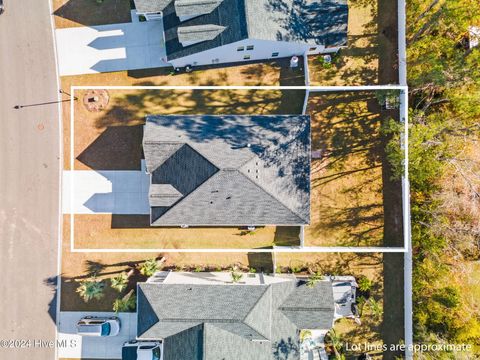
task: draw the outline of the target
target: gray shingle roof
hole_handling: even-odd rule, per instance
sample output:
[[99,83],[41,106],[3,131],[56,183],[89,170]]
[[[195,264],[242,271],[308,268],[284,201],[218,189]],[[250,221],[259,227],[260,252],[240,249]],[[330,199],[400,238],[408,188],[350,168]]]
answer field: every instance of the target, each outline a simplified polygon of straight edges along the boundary
[[[280,1],[268,0],[224,0],[213,11],[182,22],[175,10],[175,6],[173,2],[164,9],[164,23],[167,58],[173,60],[235,42],[249,38],[262,40],[283,41],[316,45],[322,45],[333,47],[347,45],[348,9],[347,0],[284,0]],[[184,47],[178,37],[178,26],[216,25],[226,27],[224,31],[212,40]]]
[[[138,327],[138,336],[146,338],[166,338],[194,326],[204,323],[210,323],[232,333],[250,339],[263,339],[270,334],[269,329],[265,329],[264,321],[268,323],[266,315],[262,310],[270,307],[271,294],[268,286],[264,285],[257,286],[249,285],[241,286],[229,285],[223,286],[171,284],[164,284],[160,286],[156,284],[140,284],[139,289],[139,306],[149,305],[153,318],[158,320],[152,326],[152,321],[141,321]],[[261,300],[264,296],[267,300]],[[248,315],[253,312],[253,316]]]
[[[160,226],[189,225],[281,225],[309,223],[310,131],[310,120],[308,116],[285,115],[281,116],[148,116],[145,127],[143,145],[147,168],[152,175],[152,184],[170,184],[182,195],[176,203],[168,187],[160,187],[150,191],[151,201],[152,225]],[[159,202],[163,196],[165,201]]]
[[174,0],[134,0],[135,5],[137,12],[142,13],[155,13],[163,11],[167,5],[171,3]]
[[[329,329],[332,325],[334,313],[333,290],[330,282],[320,282],[313,288],[307,288],[304,283],[293,280],[267,285],[203,285],[154,283],[154,284],[138,284],[138,328],[137,335],[139,339],[164,339],[165,345],[164,352],[165,360],[202,360],[217,359],[234,360],[238,359],[257,360],[272,360],[288,354],[288,359],[299,359],[299,330],[304,329],[304,325],[316,325],[309,328]],[[301,313],[301,323],[298,316],[290,316],[290,313]],[[309,321],[306,316],[311,316],[315,321]]]
[[248,34],[250,38],[322,45],[329,46],[339,46],[346,45],[347,41],[348,9],[347,0],[284,0],[280,1],[262,0],[245,0]]
[[334,313],[334,305],[333,292],[325,291],[324,285],[327,282],[322,282],[317,286],[310,288],[306,286],[305,282],[302,281],[297,283],[296,291],[292,291],[279,308],[286,317],[299,328],[304,329],[329,329],[332,325],[332,318],[328,315]]
[[[163,12],[163,20],[166,51],[168,60],[173,60],[235,42],[244,39],[248,37],[246,26],[245,12],[243,0],[223,0],[214,10],[206,14],[201,15],[185,21],[180,21],[179,15],[175,12],[175,6],[173,2],[166,7]],[[200,26],[202,25],[216,25],[226,28],[221,33],[212,40],[200,42],[186,47],[183,46],[178,36],[178,28],[188,26]]]
[[178,27],[178,37],[179,41],[183,44],[193,42],[207,41],[212,40],[222,33],[225,29],[225,27],[211,24],[206,25],[184,26]]
[[182,17],[186,17],[197,16],[210,13],[214,10],[221,4],[223,0],[175,0],[174,3],[175,9],[177,16]]

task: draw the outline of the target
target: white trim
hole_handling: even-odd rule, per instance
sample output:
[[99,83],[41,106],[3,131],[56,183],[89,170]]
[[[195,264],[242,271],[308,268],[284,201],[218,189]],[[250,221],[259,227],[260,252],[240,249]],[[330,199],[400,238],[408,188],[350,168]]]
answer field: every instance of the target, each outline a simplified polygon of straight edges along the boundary
[[83,86],[71,86],[72,95],[75,90],[103,89],[110,90],[189,90],[308,90],[311,92],[322,92],[345,91],[359,91],[366,90],[364,91],[385,90],[408,90],[407,86],[397,85],[385,85],[363,86],[308,86],[304,85],[300,86],[282,86],[278,85],[274,86],[103,86],[93,85],[91,86],[85,85]]
[[309,73],[308,56],[308,52],[306,51],[303,56],[304,58],[304,72],[305,84],[306,86],[310,86],[310,77]]
[[229,248],[217,249],[212,248],[194,249],[177,249],[173,248],[167,249],[159,249],[153,248],[143,249],[139,248],[129,249],[124,248],[114,249],[78,249],[76,248],[71,251],[74,253],[214,253],[273,253],[310,253],[314,252],[321,253],[404,253],[407,251],[403,248],[397,247],[306,247],[302,248],[298,247],[276,246],[269,249],[260,249],[256,248],[248,249],[235,248],[227,249]]

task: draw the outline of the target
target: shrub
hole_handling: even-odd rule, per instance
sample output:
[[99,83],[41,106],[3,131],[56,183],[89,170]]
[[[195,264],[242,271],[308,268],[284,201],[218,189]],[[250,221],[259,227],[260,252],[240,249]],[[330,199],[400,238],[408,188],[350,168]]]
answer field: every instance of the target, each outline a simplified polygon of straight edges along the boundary
[[85,302],[87,302],[93,299],[100,300],[104,295],[103,291],[104,289],[104,283],[101,281],[97,281],[96,278],[89,279],[80,281],[80,285],[76,290],[80,295]]
[[367,292],[370,291],[373,285],[373,283],[371,280],[364,276],[362,276],[358,281],[358,286],[359,290],[363,292]]
[[134,311],[136,308],[136,299],[135,294],[133,289],[122,298],[116,299],[113,304],[113,309],[116,313],[121,312],[125,312]]
[[140,272],[142,275],[150,277],[151,276],[159,269],[158,264],[155,258],[153,258],[148,260],[147,260],[142,264],[140,268]]
[[111,283],[110,284],[112,288],[119,292],[122,292],[127,287],[128,281],[128,275],[124,272],[122,272],[122,273],[111,279]]
[[325,277],[318,272],[309,277],[306,284],[307,287],[311,288],[315,287],[316,283],[324,279],[324,278]]
[[243,274],[239,273],[236,272],[235,269],[232,269],[231,274],[232,282],[235,283],[236,283],[240,282],[243,277]]

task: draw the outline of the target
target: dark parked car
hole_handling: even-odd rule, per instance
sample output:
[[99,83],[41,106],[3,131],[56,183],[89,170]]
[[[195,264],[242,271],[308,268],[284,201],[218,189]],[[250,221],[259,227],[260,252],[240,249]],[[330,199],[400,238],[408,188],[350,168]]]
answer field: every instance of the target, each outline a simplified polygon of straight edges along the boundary
[[3,14],[4,10],[4,4],[3,0],[0,0],[0,15]]

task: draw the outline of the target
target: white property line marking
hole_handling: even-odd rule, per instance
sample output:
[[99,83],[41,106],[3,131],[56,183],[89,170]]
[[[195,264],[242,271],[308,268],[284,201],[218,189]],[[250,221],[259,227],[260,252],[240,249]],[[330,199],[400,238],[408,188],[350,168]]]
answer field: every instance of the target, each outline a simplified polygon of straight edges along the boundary
[[73,95],[73,91],[78,90],[100,89],[113,90],[309,90],[312,92],[353,91],[359,91],[364,90],[368,91],[379,90],[408,90],[408,86],[396,85],[383,85],[361,86],[304,86],[306,85],[298,86],[103,86],[94,85],[90,86],[71,86],[72,97]]
[[288,247],[282,248],[275,247],[268,249],[241,249],[237,248],[227,249],[210,249],[206,248],[200,249],[147,249],[141,249],[137,248],[131,249],[125,249],[121,248],[115,249],[98,249],[94,248],[88,249],[75,249],[71,252],[82,253],[155,253],[406,253],[405,249],[401,248],[383,247],[306,247],[302,248],[296,247]]
[[[156,253],[160,252],[169,253],[209,253],[213,252],[222,253],[307,253],[315,252],[320,253],[344,253],[348,252],[365,253],[404,253],[408,251],[407,247],[331,247],[275,247],[268,249],[249,248],[245,249],[233,248],[234,249],[216,248],[188,249],[156,249],[152,248],[146,249],[134,248],[98,249],[94,248],[86,249],[75,248],[74,243],[74,215],[73,210],[74,186],[73,175],[70,181],[71,186],[70,191],[71,204],[70,217],[70,252],[83,253]],[[388,90],[401,90],[403,93],[408,94],[408,87],[397,85],[377,85],[373,86],[328,86],[324,87],[310,86],[292,86],[288,87],[282,86],[205,86],[71,86],[70,111],[71,111],[70,134],[70,171],[74,171],[74,94],[76,90],[100,89],[115,90],[232,90],[303,90],[307,92],[361,91]],[[408,130],[408,122],[405,120],[405,129]],[[405,217],[404,211],[404,222],[410,220]],[[407,105],[407,103],[401,102],[401,104]]]

